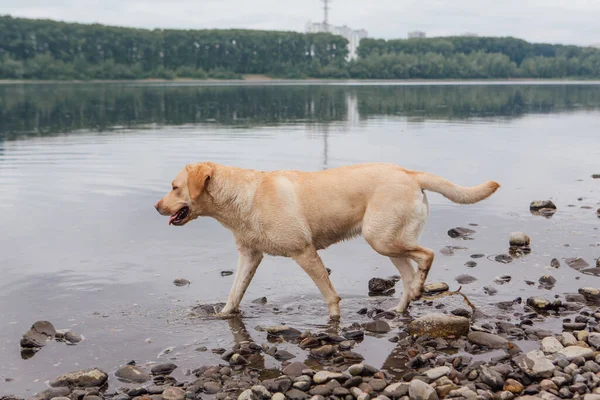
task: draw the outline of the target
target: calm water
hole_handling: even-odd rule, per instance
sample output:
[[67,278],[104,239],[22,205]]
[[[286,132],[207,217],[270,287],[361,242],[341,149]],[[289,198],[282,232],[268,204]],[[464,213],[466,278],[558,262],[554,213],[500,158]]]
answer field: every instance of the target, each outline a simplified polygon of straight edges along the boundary
[[[599,277],[581,274],[563,264],[559,270],[549,270],[550,259],[581,256],[591,265],[600,254],[600,219],[595,216],[600,202],[600,180],[591,179],[591,174],[600,172],[600,85],[564,84],[532,85],[326,85],[217,86],[116,84],[0,86],[0,295],[0,393],[31,394],[45,387],[45,382],[63,372],[96,365],[110,371],[133,359],[139,363],[175,359],[181,370],[219,361],[218,356],[193,350],[199,346],[226,347],[238,340],[250,339],[262,344],[266,337],[254,327],[285,323],[303,329],[326,325],[327,312],[316,287],[290,259],[267,258],[260,267],[242,305],[246,318],[231,321],[192,319],[187,312],[192,305],[224,301],[234,277],[221,277],[220,270],[235,268],[237,257],[231,234],[211,219],[198,220],[182,228],[169,227],[152,206],[169,188],[171,179],[185,163],[205,160],[251,168],[315,170],[365,161],[384,161],[439,174],[464,186],[495,178],[504,186],[491,199],[473,206],[457,206],[436,194],[429,195],[433,211],[421,242],[438,253],[429,281],[446,281],[457,290],[456,275],[468,273],[479,279],[462,289],[479,308],[495,313],[494,302],[537,294],[550,297],[575,291],[582,286],[600,286]],[[397,273],[389,261],[375,254],[360,238],[323,251],[325,264],[332,269],[332,282],[342,297],[343,324],[365,321],[355,311],[382,300],[367,297],[367,279]],[[19,349],[20,336],[38,319],[50,320],[58,328],[70,328],[86,337],[77,347],[51,342],[31,359],[22,360]],[[463,266],[473,253],[492,255],[507,252],[509,232],[523,230],[532,237],[533,254],[506,265],[482,258],[474,269]],[[394,343],[369,337],[356,349],[377,367],[394,364]],[[552,219],[532,216],[528,209],[530,200],[552,198],[560,210]],[[474,241],[451,239],[446,233],[449,228],[476,223]],[[559,280],[555,289],[546,290],[523,283],[549,273]],[[451,256],[440,255],[439,250],[448,244],[469,247]],[[493,278],[505,274],[513,275],[511,283],[495,285]],[[175,287],[171,281],[182,276],[192,282],[189,287]],[[267,296],[267,306],[251,305],[251,299]],[[482,287],[495,286],[499,294],[488,297]],[[265,367],[277,367],[280,363],[266,356]],[[289,349],[304,361],[306,354],[291,345]],[[412,316],[430,310],[415,305]]]

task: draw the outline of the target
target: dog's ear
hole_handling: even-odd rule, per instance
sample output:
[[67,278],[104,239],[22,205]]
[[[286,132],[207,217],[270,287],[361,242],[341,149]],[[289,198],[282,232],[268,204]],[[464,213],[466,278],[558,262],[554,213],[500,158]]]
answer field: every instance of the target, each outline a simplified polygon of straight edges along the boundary
[[206,188],[212,176],[212,167],[206,164],[200,163],[202,164],[191,164],[186,167],[187,175],[187,182],[189,195],[192,200],[197,200]]

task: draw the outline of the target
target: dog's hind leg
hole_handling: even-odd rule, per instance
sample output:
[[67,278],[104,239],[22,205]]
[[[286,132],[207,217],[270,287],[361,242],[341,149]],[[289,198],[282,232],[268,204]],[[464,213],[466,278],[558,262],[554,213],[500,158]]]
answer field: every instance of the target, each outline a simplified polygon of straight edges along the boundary
[[293,257],[293,258],[311,278],[317,286],[328,304],[329,313],[332,320],[338,320],[340,317],[340,310],[339,303],[341,299],[335,290],[329,278],[329,275],[320,257],[314,248],[309,248],[300,254]]
[[253,278],[258,267],[263,258],[263,254],[252,250],[240,248],[239,251],[239,256],[237,269],[233,285],[229,294],[226,304],[221,312],[224,315],[231,314],[239,311],[239,306],[244,295],[250,283]]
[[415,273],[414,268],[411,262],[408,258],[400,257],[390,257],[390,259],[394,265],[397,269],[401,277],[403,284],[403,291],[401,299],[396,309],[397,313],[403,313],[407,311],[409,303],[411,299],[411,288],[414,278]]

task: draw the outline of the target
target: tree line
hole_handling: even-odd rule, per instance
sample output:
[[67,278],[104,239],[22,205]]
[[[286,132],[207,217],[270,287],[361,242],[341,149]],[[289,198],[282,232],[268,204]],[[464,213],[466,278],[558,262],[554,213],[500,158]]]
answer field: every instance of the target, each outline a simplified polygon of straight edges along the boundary
[[284,78],[396,79],[566,78],[600,78],[600,50],[586,47],[531,43],[514,38],[474,37],[452,37],[387,40],[377,39],[363,39],[359,47],[357,60],[347,61],[348,41],[342,37],[324,33],[308,34],[289,32],[242,30],[152,30],[58,22],[50,20],[37,20],[0,16],[0,79],[133,79],[154,78],[239,79],[244,74],[261,74]]

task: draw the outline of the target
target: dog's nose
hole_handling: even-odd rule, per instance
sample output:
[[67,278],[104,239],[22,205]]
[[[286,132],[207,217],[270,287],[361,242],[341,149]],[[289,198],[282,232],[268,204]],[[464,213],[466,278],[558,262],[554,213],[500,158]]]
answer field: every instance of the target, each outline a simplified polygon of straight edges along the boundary
[[159,210],[160,203],[160,199],[154,206],[157,211]]

